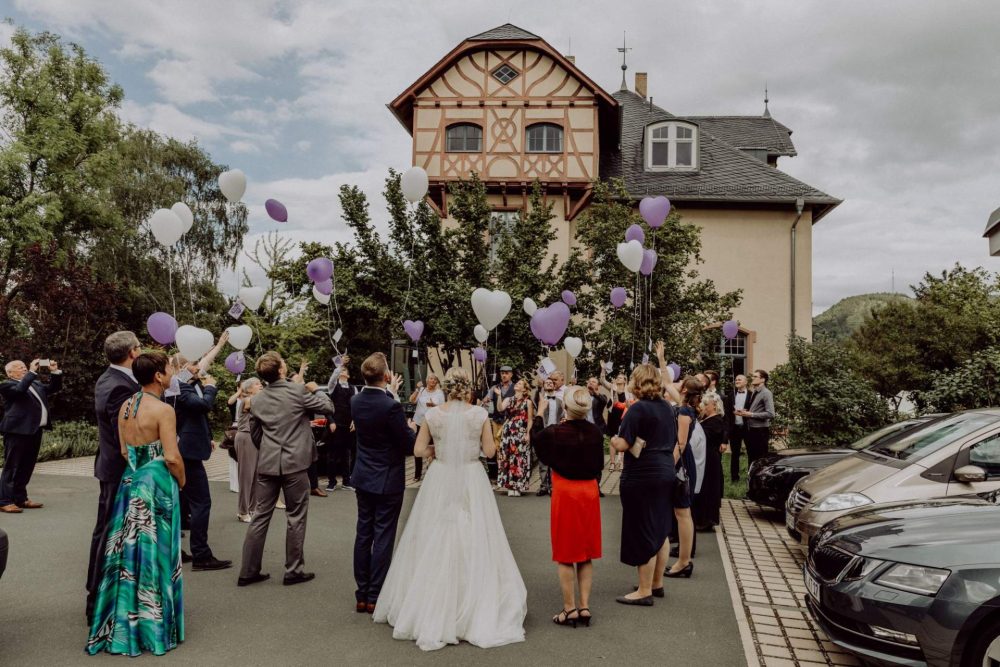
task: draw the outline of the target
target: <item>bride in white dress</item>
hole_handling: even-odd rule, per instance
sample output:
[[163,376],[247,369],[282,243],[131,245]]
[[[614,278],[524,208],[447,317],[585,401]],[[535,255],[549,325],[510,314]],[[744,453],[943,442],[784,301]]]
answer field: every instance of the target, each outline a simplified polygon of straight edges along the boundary
[[480,450],[487,456],[494,455],[495,445],[485,409],[469,404],[472,383],[466,370],[452,367],[445,376],[444,387],[448,397],[446,404],[429,410],[417,439],[415,455],[434,455],[404,529],[374,612],[373,621],[390,623],[395,639],[415,640],[419,648],[430,651],[463,641],[485,648],[524,641],[523,621],[526,615],[526,589],[510,549],[486,472],[479,460]]

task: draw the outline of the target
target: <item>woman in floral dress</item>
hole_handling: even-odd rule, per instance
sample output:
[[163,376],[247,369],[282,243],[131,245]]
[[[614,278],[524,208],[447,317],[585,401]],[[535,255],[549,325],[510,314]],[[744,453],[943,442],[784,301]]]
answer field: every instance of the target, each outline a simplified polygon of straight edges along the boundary
[[507,489],[507,496],[516,497],[527,491],[530,474],[530,426],[533,419],[534,407],[530,399],[528,383],[520,379],[515,385],[514,397],[502,400],[500,407],[505,417],[501,433],[500,447],[498,451],[498,487]]

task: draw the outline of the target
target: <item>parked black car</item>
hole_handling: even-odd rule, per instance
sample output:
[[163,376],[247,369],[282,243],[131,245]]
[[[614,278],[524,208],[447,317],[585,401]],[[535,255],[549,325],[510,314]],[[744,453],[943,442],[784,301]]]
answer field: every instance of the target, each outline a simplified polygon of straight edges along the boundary
[[1000,509],[992,502],[974,497],[876,505],[853,511],[826,524],[812,543],[804,571],[808,609],[834,643],[877,665],[919,665],[965,667],[999,664],[1000,656]]
[[783,511],[793,487],[799,479],[883,440],[926,423],[943,415],[926,415],[894,423],[871,433],[844,448],[809,447],[789,449],[773,452],[755,461],[748,470],[748,498],[759,504]]

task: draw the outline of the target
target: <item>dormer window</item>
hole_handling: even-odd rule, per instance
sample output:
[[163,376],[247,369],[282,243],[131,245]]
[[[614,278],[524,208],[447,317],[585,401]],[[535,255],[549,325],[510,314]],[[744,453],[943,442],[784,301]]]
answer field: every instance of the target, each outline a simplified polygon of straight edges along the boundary
[[675,121],[670,121],[647,127],[646,150],[646,168],[651,171],[668,170],[692,170],[696,168],[697,142],[697,127],[689,124]]
[[449,126],[446,131],[446,147],[447,152],[481,152],[482,148],[482,129],[477,125],[465,123]]
[[528,127],[526,134],[526,150],[530,153],[561,153],[563,150],[563,129],[558,125],[547,123],[538,123]]

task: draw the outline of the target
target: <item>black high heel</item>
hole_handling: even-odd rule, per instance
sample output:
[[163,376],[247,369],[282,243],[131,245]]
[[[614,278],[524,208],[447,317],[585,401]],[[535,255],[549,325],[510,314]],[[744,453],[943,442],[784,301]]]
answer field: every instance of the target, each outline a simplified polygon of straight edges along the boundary
[[664,572],[663,576],[667,578],[690,578],[693,573],[693,562],[689,562],[685,567],[678,571],[674,572],[669,568]]
[[569,610],[563,610],[552,618],[553,622],[562,626],[570,626],[576,629],[578,618],[570,618],[568,615],[578,610],[574,608]]
[[[580,624],[589,628],[592,617],[589,608],[581,608],[577,610],[578,616],[577,618]],[[586,611],[588,612],[588,616],[583,616],[581,612]]]

